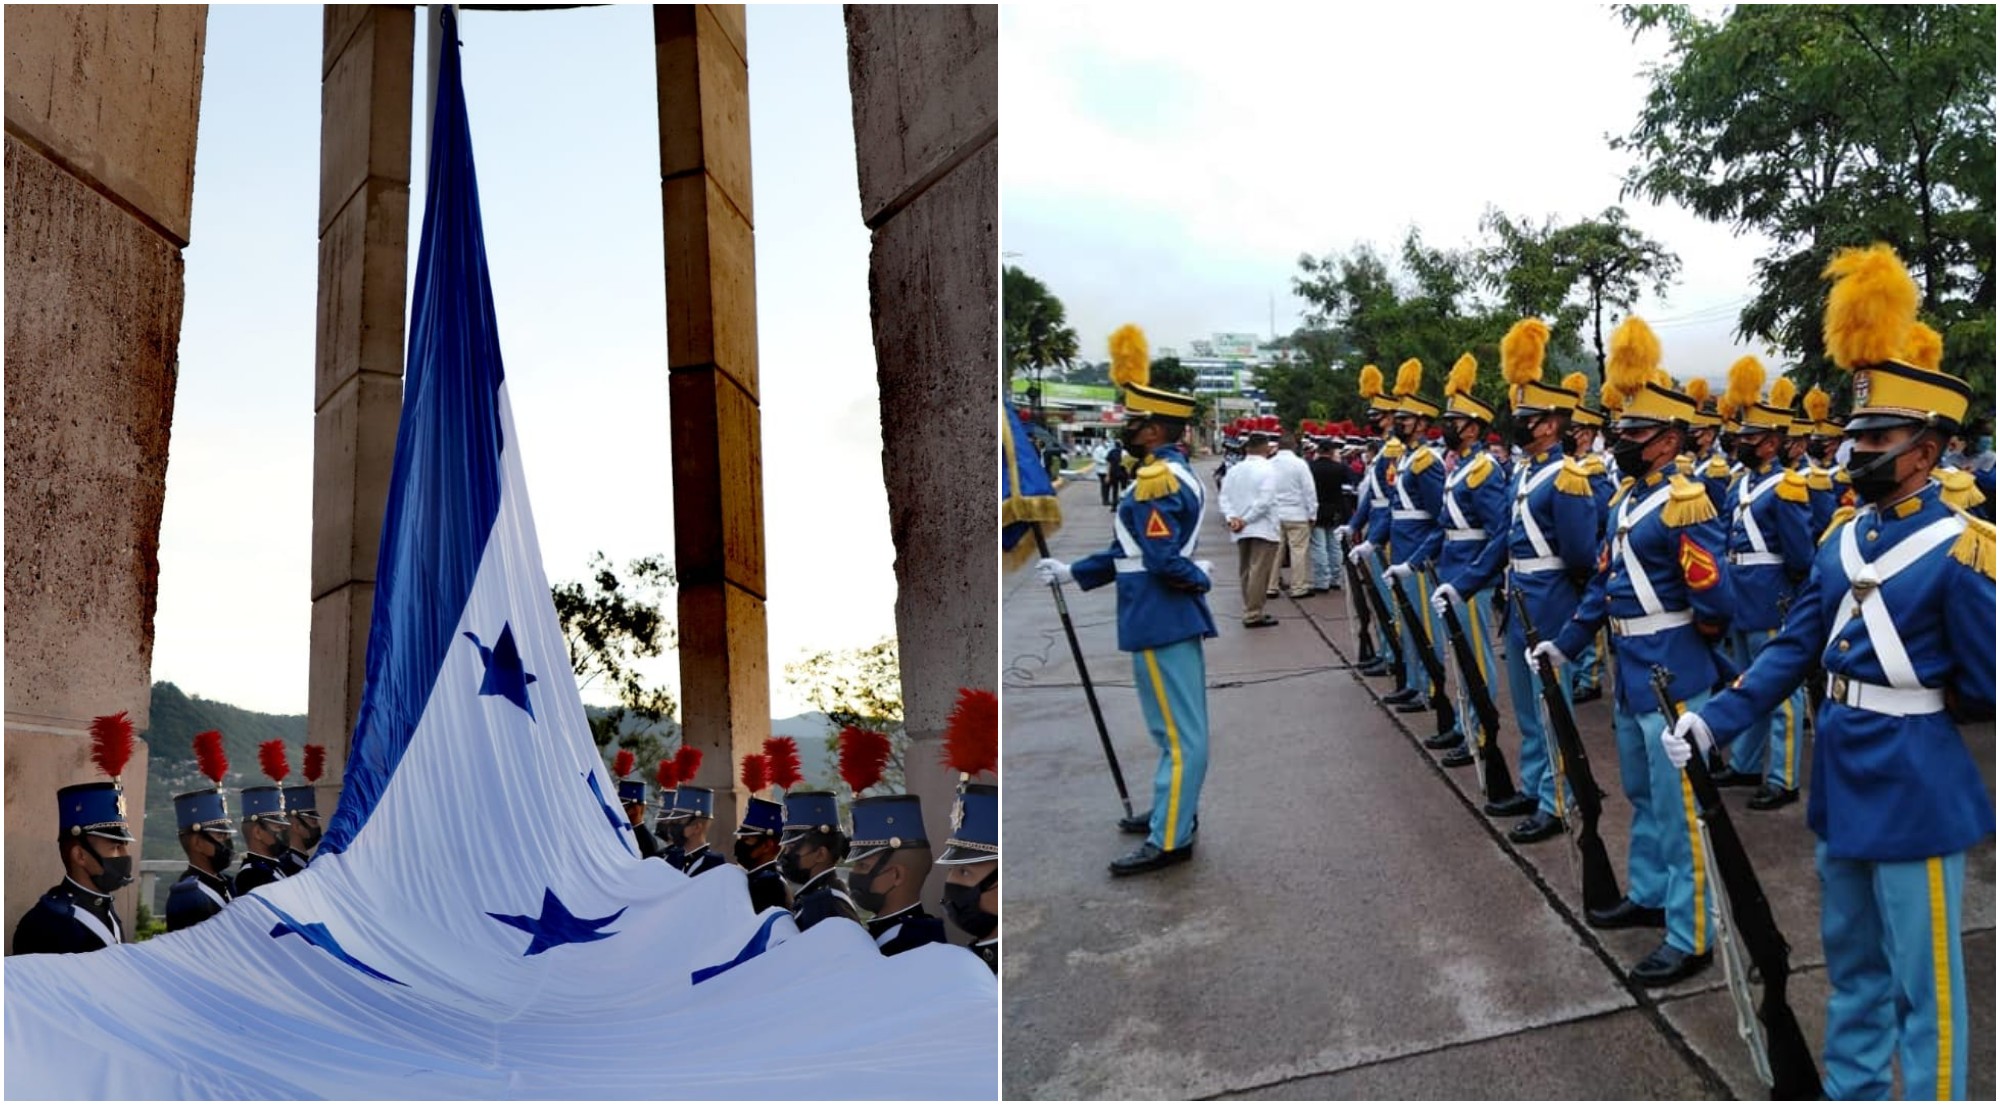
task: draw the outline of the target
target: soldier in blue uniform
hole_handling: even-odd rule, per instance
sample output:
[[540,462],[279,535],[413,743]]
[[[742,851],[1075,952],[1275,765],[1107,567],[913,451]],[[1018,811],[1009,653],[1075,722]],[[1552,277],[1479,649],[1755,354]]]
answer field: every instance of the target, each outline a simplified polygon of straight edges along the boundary
[[835,916],[859,923],[858,913],[837,868],[849,852],[849,838],[842,829],[835,796],[829,791],[795,791],[786,795],[779,867],[785,879],[797,887],[792,907],[793,918],[802,931]]
[[[648,788],[643,779],[620,778],[616,784],[620,803],[633,829],[636,848],[642,858],[654,858],[661,857],[663,849],[654,833],[645,825],[645,814],[648,807]],[[662,798],[667,797],[663,791]]]
[[[1567,458],[1576,462],[1588,481],[1597,506],[1599,518],[1598,543],[1602,540],[1603,519],[1608,516],[1608,504],[1617,487],[1596,448],[1607,419],[1606,412],[1588,405],[1588,380],[1582,372],[1573,372],[1562,379],[1561,387],[1581,397],[1570,417],[1569,426],[1561,441]],[[1573,704],[1582,704],[1600,699],[1605,678],[1605,650],[1601,631],[1573,664],[1570,685]]]
[[[1384,391],[1381,369],[1371,364],[1363,366],[1359,375],[1361,396],[1368,402],[1363,417],[1374,436],[1380,439],[1366,460],[1351,520],[1334,530],[1337,541],[1348,541],[1359,535],[1362,540],[1351,545],[1352,560],[1353,576],[1361,586],[1374,588],[1379,594],[1387,595],[1368,535],[1375,532],[1387,533],[1391,510],[1388,493],[1395,465],[1402,454],[1402,445],[1391,436],[1390,427],[1401,401]],[[1357,669],[1364,675],[1379,676],[1392,671],[1389,658],[1392,654],[1389,635],[1399,631],[1394,624],[1375,619],[1370,622],[1377,638],[1374,661]],[[1393,604],[1389,604],[1392,616],[1396,615]]]
[[968,783],[961,787],[951,818],[953,831],[937,864],[947,868],[942,904],[945,917],[975,940],[969,947],[997,974],[999,955],[999,829],[997,786]]
[[1689,976],[1710,963],[1709,874],[1701,857],[1694,800],[1682,775],[1667,762],[1658,739],[1666,724],[1647,677],[1657,664],[1673,672],[1671,694],[1688,709],[1698,709],[1724,673],[1712,643],[1726,631],[1732,594],[1723,551],[1727,534],[1702,485],[1678,465],[1695,405],[1687,396],[1661,384],[1658,340],[1643,322],[1629,315],[1613,334],[1606,383],[1628,398],[1615,424],[1614,460],[1625,478],[1612,505],[1609,537],[1600,552],[1599,566],[1570,622],[1533,651],[1559,662],[1578,651],[1608,621],[1619,672],[1614,697],[1614,724],[1624,790],[1633,807],[1626,900],[1606,911],[1588,911],[1586,921],[1599,928],[1666,925],[1666,940],[1630,971],[1631,982],[1659,987]]
[[92,951],[124,942],[125,936],[113,908],[112,893],[133,881],[131,843],[122,788],[116,780],[71,785],[57,791],[60,832],[59,843],[66,878],[41,896],[17,924],[12,943],[13,954],[71,953]]
[[672,843],[681,854],[680,869],[690,876],[695,876],[724,865],[725,859],[711,848],[707,837],[712,824],[713,792],[710,788],[682,784],[673,792],[672,807],[667,818]]
[[1046,558],[1037,565],[1043,581],[1073,581],[1085,591],[1116,581],[1119,649],[1130,652],[1142,711],[1160,755],[1145,843],[1110,864],[1113,875],[1132,875],[1184,862],[1192,856],[1201,788],[1208,764],[1208,717],[1202,640],[1218,635],[1205,596],[1211,585],[1208,567],[1193,560],[1204,506],[1204,492],[1179,445],[1194,410],[1194,398],[1148,386],[1149,365],[1143,333],[1128,324],[1112,334],[1113,379],[1123,386],[1127,418],[1122,437],[1128,454],[1142,458],[1133,484],[1119,503],[1111,548],[1070,565]]
[[[1494,420],[1494,410],[1471,393],[1477,374],[1477,362],[1467,353],[1453,367],[1445,385],[1446,405],[1441,419],[1444,445],[1456,462],[1446,477],[1437,520],[1443,531],[1434,571],[1435,579],[1449,581],[1467,571],[1496,536],[1503,535],[1509,525],[1512,499],[1505,472],[1484,446],[1485,433]],[[1437,608],[1441,631],[1432,638],[1435,646],[1455,663],[1456,653],[1446,643],[1441,622],[1444,605],[1451,604],[1471,643],[1481,682],[1495,691],[1497,669],[1492,651],[1491,588],[1461,596],[1446,582],[1428,600]],[[1440,761],[1447,768],[1473,764],[1469,737],[1462,737],[1453,751]],[[1475,718],[1463,672],[1458,679],[1458,718]],[[1469,733],[1473,721],[1461,721],[1461,727]]]
[[285,843],[285,853],[280,858],[281,867],[288,876],[297,874],[306,869],[323,834],[321,819],[317,810],[317,787],[311,783],[284,788],[285,809],[290,822]]
[[780,853],[780,837],[783,827],[783,808],[779,803],[753,796],[747,799],[742,818],[735,835],[733,849],[735,862],[745,870],[753,911],[759,913],[771,907],[790,909],[790,895],[784,879],[777,869]]
[[1914,322],[1919,292],[1889,247],[1880,245],[1835,255],[1825,328],[1830,359],[1853,374],[1854,409],[1844,431],[1854,445],[1848,464],[1861,507],[1820,546],[1811,576],[1789,610],[1780,634],[1730,688],[1682,720],[1665,742],[1669,757],[1684,763],[1693,746],[1736,738],[1797,687],[1816,662],[1824,666],[1827,696],[1816,723],[1808,812],[1821,888],[1821,932],[1830,986],[1825,1043],[1825,1093],[1831,1099],[1886,1098],[1892,1089],[1892,1060],[1900,1058],[1904,1094],[1911,1099],[1965,1096],[1968,1045],[1961,929],[1966,850],[1992,835],[1996,810],[1954,719],[1992,719],[1994,712],[1994,530],[1944,505],[1930,472],[1970,406],[1965,382],[1915,363],[1905,328]]
[[[1505,575],[1506,587],[1523,595],[1538,627],[1562,625],[1576,608],[1581,583],[1594,567],[1600,520],[1585,469],[1567,463],[1561,440],[1580,395],[1541,381],[1548,328],[1537,318],[1515,323],[1501,343],[1502,372],[1509,384],[1513,441],[1523,452],[1510,488],[1508,525],[1492,533],[1473,562],[1448,576],[1432,600],[1460,601],[1463,595],[1492,591]],[[1508,618],[1505,663],[1509,698],[1521,738],[1519,757],[1521,791],[1512,802],[1486,804],[1483,812],[1495,818],[1526,816],[1509,831],[1510,840],[1528,844],[1558,835],[1563,826],[1559,811],[1567,808],[1567,788],[1555,770],[1540,712],[1539,685],[1527,661],[1524,631],[1517,618]]]
[[921,891],[935,861],[923,825],[920,799],[913,795],[883,795],[855,799],[850,809],[854,832],[848,878],[849,892],[857,907],[872,915],[866,926],[883,955],[894,955],[925,944],[945,942],[944,923],[921,908]]
[[170,932],[187,928],[220,912],[235,897],[226,870],[233,857],[234,824],[229,817],[224,793],[219,787],[175,796],[174,805],[181,846],[190,864],[170,889],[165,911],[166,928]]
[[[1377,519],[1387,515],[1387,526],[1372,525],[1368,545],[1384,548],[1390,562],[1383,572],[1385,582],[1402,590],[1424,619],[1424,630],[1433,642],[1443,637],[1428,601],[1433,575],[1423,567],[1434,560],[1444,537],[1437,519],[1444,492],[1445,466],[1441,451],[1426,442],[1426,434],[1439,409],[1436,403],[1420,395],[1422,364],[1412,357],[1399,367],[1395,390],[1401,404],[1393,419],[1393,431],[1403,448],[1388,489],[1389,509],[1377,512]],[[1417,660],[1419,645],[1415,624],[1401,627],[1408,685],[1383,699],[1401,713],[1426,711],[1432,690],[1426,667]],[[1464,740],[1457,731],[1448,731],[1426,739],[1427,748],[1454,748]],[[1357,555],[1370,555],[1357,548]]]
[[286,877],[281,858],[285,851],[290,824],[284,802],[284,792],[278,785],[261,785],[244,789],[241,793],[246,854],[233,880],[232,889],[235,896],[242,896],[258,888]]
[[[1812,566],[1817,536],[1805,474],[1781,466],[1778,453],[1792,423],[1789,411],[1759,401],[1765,369],[1754,356],[1741,357],[1730,369],[1728,389],[1739,402],[1740,416],[1736,458],[1744,474],[1729,487],[1724,516],[1728,524],[1727,556],[1736,593],[1732,632],[1734,664],[1745,666],[1776,637],[1785,613]],[[1715,779],[1718,786],[1761,784],[1749,804],[1753,810],[1776,809],[1797,800],[1806,705],[1802,689],[1787,697],[1757,728],[1765,737],[1734,741],[1728,771]]]

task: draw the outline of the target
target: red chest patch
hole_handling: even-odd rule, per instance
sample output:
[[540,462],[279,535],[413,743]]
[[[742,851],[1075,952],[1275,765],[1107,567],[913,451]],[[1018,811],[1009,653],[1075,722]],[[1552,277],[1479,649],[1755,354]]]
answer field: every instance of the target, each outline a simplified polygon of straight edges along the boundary
[[1691,590],[1699,592],[1714,586],[1719,580],[1719,571],[1715,560],[1709,552],[1693,541],[1691,537],[1683,535],[1681,539],[1679,559],[1685,580]]
[[1158,508],[1153,508],[1150,513],[1145,528],[1145,537],[1159,539],[1169,538],[1173,535]]

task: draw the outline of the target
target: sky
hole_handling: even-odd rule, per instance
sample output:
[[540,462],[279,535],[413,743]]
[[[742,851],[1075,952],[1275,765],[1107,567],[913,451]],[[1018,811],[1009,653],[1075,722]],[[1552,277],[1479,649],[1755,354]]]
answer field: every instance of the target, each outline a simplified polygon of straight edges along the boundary
[[[1144,18],[1104,5],[1007,7],[1002,11],[1001,102],[1009,142],[1002,163],[1002,247],[1005,260],[1040,278],[1065,305],[1084,357],[1103,361],[1110,330],[1130,320],[1145,329],[1153,345],[1179,348],[1217,331],[1271,335],[1301,326],[1304,304],[1289,291],[1301,252],[1320,256],[1368,242],[1390,257],[1413,225],[1433,247],[1464,247],[1479,239],[1478,220],[1490,204],[1514,217],[1580,219],[1615,205],[1629,156],[1609,149],[1605,137],[1628,133],[1645,99],[1644,67],[1664,53],[1662,35],[1637,42],[1603,5],[1263,5],[1148,7]],[[1659,333],[1668,371],[1720,381],[1741,353],[1771,354],[1730,337],[1766,242],[1635,197],[1622,203],[1635,227],[1680,255],[1684,270],[1665,298],[1645,297],[1633,309]],[[1434,391],[1445,365],[1428,372]]]
[[[321,31],[321,7],[210,6],[179,367],[163,520],[153,674],[189,693],[265,712],[304,713],[308,690]],[[552,582],[584,578],[593,550],[618,562],[673,550],[662,227],[653,36],[647,5],[532,12],[462,11],[460,41],[501,344],[546,573]],[[895,587],[867,285],[869,234],[860,219],[841,8],[752,8],[748,17],[772,715],[782,717],[810,708],[783,681],[783,666],[817,650],[862,647],[894,633]],[[414,125],[411,264],[422,203],[423,133]],[[423,115],[424,29],[418,22],[414,117]],[[648,670],[677,689],[677,659],[666,656]]]

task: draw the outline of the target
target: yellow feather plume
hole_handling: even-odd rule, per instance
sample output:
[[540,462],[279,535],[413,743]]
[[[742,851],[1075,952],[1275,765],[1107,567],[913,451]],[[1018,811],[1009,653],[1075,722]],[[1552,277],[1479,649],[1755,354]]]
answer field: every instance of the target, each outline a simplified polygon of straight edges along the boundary
[[1827,421],[1831,408],[1831,398],[1829,394],[1816,385],[1808,390],[1803,399],[1803,408],[1809,420],[1816,422]]
[[1471,393],[1477,374],[1477,363],[1473,355],[1468,352],[1463,354],[1454,364],[1447,378],[1444,390],[1445,397]]
[[1667,390],[1678,391],[1678,386],[1669,373],[1660,368],[1655,368],[1648,377],[1649,382]]
[[1939,332],[1921,322],[1913,322],[1909,329],[1900,360],[1911,365],[1933,371],[1940,370],[1943,354],[1943,339]]
[[1606,368],[1606,383],[1628,397],[1642,393],[1649,378],[1660,362],[1661,348],[1657,337],[1647,324],[1635,316],[1629,316],[1615,329],[1611,339]]
[[1615,416],[1623,409],[1627,402],[1628,398],[1625,394],[1615,387],[1606,384],[1600,387],[1600,402],[1604,410],[1609,414]]
[[1753,355],[1746,355],[1734,361],[1728,372],[1725,397],[1735,411],[1742,411],[1760,400],[1766,373],[1761,361]]
[[1399,397],[1413,395],[1419,391],[1422,382],[1423,366],[1418,358],[1410,358],[1399,366],[1395,383],[1394,394]]
[[1362,398],[1371,400],[1382,394],[1384,380],[1382,370],[1374,364],[1366,364],[1360,369],[1359,380],[1359,393]]
[[1717,398],[1716,411],[1719,417],[1726,420],[1735,420],[1742,410],[1741,404],[1732,398],[1732,393],[1726,392]]
[[1895,357],[1902,352],[1917,314],[1920,292],[1891,246],[1879,243],[1863,249],[1839,249],[1824,270],[1821,278],[1834,280],[1823,321],[1823,336],[1829,357],[1842,369],[1878,363]]
[[1588,390],[1588,380],[1585,374],[1581,372],[1573,372],[1564,376],[1561,381],[1561,388],[1574,392],[1580,396],[1587,396]]
[[1790,410],[1797,395],[1796,384],[1782,376],[1771,384],[1768,401],[1769,406],[1784,410]]
[[1509,330],[1501,342],[1502,375],[1509,385],[1518,386],[1541,379],[1546,346],[1549,339],[1549,330],[1546,324],[1536,317],[1518,321]]
[[1149,383],[1150,363],[1148,344],[1143,331],[1135,325],[1128,323],[1115,330],[1110,336],[1109,342],[1111,357],[1110,375],[1114,385],[1122,388],[1134,384],[1145,385]]
[[1698,406],[1711,397],[1711,388],[1709,382],[1704,378],[1697,377],[1688,380],[1684,388],[1684,393],[1694,400]]

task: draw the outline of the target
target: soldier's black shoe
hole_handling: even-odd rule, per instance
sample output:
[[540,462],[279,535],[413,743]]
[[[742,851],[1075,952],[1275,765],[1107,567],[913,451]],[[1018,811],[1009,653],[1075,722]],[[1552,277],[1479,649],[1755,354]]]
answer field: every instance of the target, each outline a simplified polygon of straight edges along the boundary
[[1387,662],[1377,658],[1369,658],[1362,660],[1355,670],[1361,675],[1371,677],[1377,677],[1389,674],[1391,670]]
[[1392,708],[1399,713],[1415,713],[1427,711],[1431,709],[1430,703],[1421,696],[1410,700],[1395,703]]
[[1572,696],[1572,703],[1579,705],[1601,699],[1603,694],[1601,686],[1575,691]]
[[1450,768],[1457,768],[1471,765],[1474,761],[1474,755],[1468,750],[1462,747],[1441,758],[1440,762],[1443,767]]
[[1797,801],[1799,796],[1797,789],[1774,789],[1766,786],[1760,788],[1748,802],[1748,809],[1763,811],[1777,809]]
[[1629,898],[1622,898],[1619,903],[1605,910],[1586,909],[1586,922],[1590,927],[1601,929],[1634,928],[1640,927],[1665,928],[1664,909],[1640,906]]
[[1726,767],[1718,771],[1710,771],[1712,781],[1717,788],[1746,787],[1761,784],[1761,776],[1754,773],[1742,773]]
[[1482,811],[1487,817],[1500,818],[1523,816],[1536,810],[1537,802],[1533,795],[1517,792],[1513,797],[1499,802],[1488,802],[1482,807]]
[[1533,843],[1562,834],[1564,828],[1562,820],[1552,815],[1539,812],[1517,824],[1508,834],[1509,839],[1516,843]]
[[1124,876],[1148,872],[1186,862],[1191,858],[1193,848],[1192,844],[1170,851],[1165,851],[1148,842],[1132,852],[1111,862],[1109,869],[1114,876]]
[[1696,954],[1682,951],[1664,943],[1631,969],[1628,976],[1633,983],[1646,987],[1665,986],[1692,976],[1709,965],[1712,959],[1712,952]]
[[1402,703],[1416,701],[1419,697],[1418,692],[1413,688],[1405,687],[1383,696],[1382,701],[1391,705],[1397,705]]
[[1122,833],[1135,834],[1144,834],[1150,831],[1151,810],[1147,810],[1121,819],[1118,823],[1118,828]]
[[1455,732],[1448,732],[1435,735],[1424,739],[1422,743],[1425,748],[1433,750],[1440,750],[1458,747],[1463,743],[1464,739],[1461,735]]

